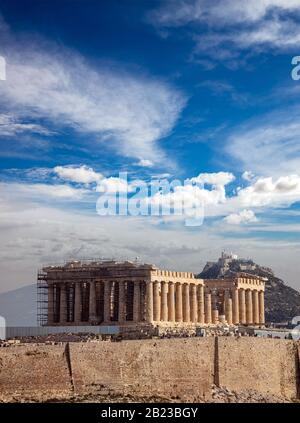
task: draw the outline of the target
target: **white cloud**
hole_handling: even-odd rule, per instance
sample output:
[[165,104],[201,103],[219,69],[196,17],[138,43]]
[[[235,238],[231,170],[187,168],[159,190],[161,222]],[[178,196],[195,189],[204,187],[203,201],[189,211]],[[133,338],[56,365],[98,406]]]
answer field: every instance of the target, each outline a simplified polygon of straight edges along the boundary
[[56,166],[53,171],[62,179],[78,183],[82,183],[87,184],[100,181],[103,177],[101,174],[96,172],[91,168],[85,165],[79,167],[71,166]]
[[254,173],[250,171],[244,171],[242,175],[242,179],[243,179],[249,182],[255,177]]
[[[27,125],[32,124],[31,119],[42,119],[56,127],[69,127],[93,140],[95,150],[101,149],[100,142],[105,143],[122,155],[151,161],[156,163],[167,159],[158,145],[159,139],[169,134],[186,102],[184,96],[176,89],[164,82],[151,77],[131,74],[115,66],[107,67],[103,65],[91,66],[85,59],[75,52],[43,42],[38,45],[32,39],[30,42],[19,40],[18,44],[11,41],[5,46],[7,58],[7,79],[0,87],[1,102],[8,113],[13,111],[25,120]],[[22,128],[29,130],[29,126]],[[36,126],[31,130],[38,130]]]
[[219,172],[215,173],[202,173],[197,176],[190,179],[193,182],[198,182],[198,183],[211,185],[218,186],[224,186],[234,181],[235,177],[232,173],[226,172]]
[[[169,28],[187,25],[193,23],[194,32],[193,37],[196,43],[194,54],[203,54],[214,58],[214,60],[235,61],[235,66],[238,62],[237,57],[242,50],[249,49],[259,52],[266,50],[275,49],[281,51],[289,51],[298,49],[300,37],[300,30],[297,20],[300,10],[300,4],[298,0],[218,0],[214,1],[206,0],[180,0],[179,2],[167,1],[163,2],[162,6],[152,11],[149,16],[151,22],[158,27]],[[201,31],[203,24],[208,28],[208,34]],[[197,32],[197,23],[199,27]]]
[[0,189],[1,195],[5,196],[13,194],[17,198],[22,198],[28,200],[35,200],[40,201],[57,200],[59,199],[64,200],[80,200],[90,192],[88,190],[84,189],[75,188],[65,184],[58,185],[42,184],[38,183],[34,184],[16,183],[0,183]]
[[262,207],[273,206],[271,207],[289,206],[294,203],[300,201],[300,176],[298,175],[281,176],[275,181],[272,177],[258,179],[250,186],[239,191],[237,197],[238,201],[245,207],[251,206],[252,207]]
[[[247,218],[243,211],[249,208],[259,209],[263,212],[271,208],[288,207],[295,203],[300,201],[300,175],[294,175],[282,176],[276,179],[269,177],[252,179],[247,187],[239,188],[228,195],[225,187],[234,180],[234,175],[228,172],[210,173],[200,174],[196,177],[181,182],[177,180],[153,180],[150,184],[145,181],[136,179],[129,180],[125,177],[105,177],[84,165],[79,167],[57,167],[53,170],[64,180],[85,185],[84,189],[66,184],[49,183],[38,183],[38,178],[44,179],[53,176],[50,169],[30,170],[24,174],[29,178],[34,178],[37,183],[1,183],[0,189],[3,196],[13,192],[15,196],[37,202],[46,201],[50,202],[55,200],[86,201],[96,204],[97,198],[97,193],[120,194],[133,194],[137,200],[137,193],[142,206],[161,207],[183,211],[182,218],[183,220],[188,212],[197,208],[208,217],[216,217],[232,215],[237,219],[236,214],[241,218]],[[97,183],[95,190],[88,184]]]
[[242,32],[239,36],[230,38],[235,42],[236,46],[242,49],[253,46],[262,47],[264,46],[274,48],[281,50],[287,50],[297,48],[300,38],[299,25],[291,20],[280,21],[279,20],[261,23],[257,28]]
[[140,159],[139,162],[138,161],[136,165],[138,166],[145,167],[152,167],[154,165],[152,161],[150,160],[144,159]]
[[[128,181],[127,178],[115,177],[104,178],[98,182],[96,192],[112,194],[119,193],[124,194],[129,193],[134,194],[133,198],[129,197],[129,203],[133,201],[140,201],[140,206],[145,212],[149,213],[148,206],[151,206],[151,213],[157,214],[160,206],[164,209],[164,214],[171,214],[175,211],[177,215],[180,212],[181,219],[185,219],[188,213],[197,209],[202,213],[204,207],[211,207],[217,209],[218,205],[226,204],[226,195],[225,186],[235,179],[233,174],[223,172],[208,174],[201,174],[197,177],[189,179],[185,181],[161,179],[148,182],[141,180],[135,179]],[[204,183],[211,186],[209,190],[203,187]],[[195,181],[198,184],[194,185]]]
[[[152,197],[148,199],[148,203],[152,206],[160,206],[166,209],[174,208],[176,212],[183,211],[181,219],[185,219],[188,214],[197,210],[202,215],[207,215],[208,210],[212,209],[216,213],[222,214],[222,207],[220,207],[226,203],[226,195],[225,186],[233,180],[234,176],[231,174],[223,172],[218,172],[220,173],[201,174],[197,177],[189,179],[182,185],[165,186],[162,191],[156,192]],[[204,188],[203,184],[212,185],[211,189]]]
[[254,172],[261,175],[272,175],[276,176],[299,172],[300,164],[300,145],[299,141],[300,133],[300,108],[288,108],[288,109],[266,115],[261,118],[250,120],[249,122],[233,131],[231,135],[227,138],[225,145],[225,150],[235,161],[237,166],[243,169],[250,168]]
[[298,0],[220,0],[213,1],[209,0],[180,0],[176,2],[166,0],[160,8],[152,11],[149,15],[150,20],[157,25],[168,27],[185,25],[191,22],[207,22],[211,24],[223,26],[248,22],[257,22],[264,18],[270,11],[277,12],[285,11],[288,12],[300,10],[300,5]]
[[29,133],[34,133],[42,135],[51,135],[52,131],[49,130],[41,125],[38,124],[21,122],[10,114],[0,114],[0,137],[3,136],[7,137],[10,136],[14,136],[18,134],[26,132]]
[[250,208],[254,208],[264,212],[271,208],[275,209],[279,207],[288,207],[300,201],[300,175],[294,175],[283,176],[273,179],[272,177],[252,179],[247,187],[243,188],[238,188],[236,193],[232,193],[229,197],[226,192],[225,186],[234,180],[234,175],[224,172],[220,172],[215,174],[201,174],[197,177],[189,179],[190,183],[194,180],[202,184],[208,184],[212,186],[209,190],[203,186],[198,186],[186,185],[175,187],[171,192],[155,194],[149,201],[150,204],[159,204],[164,205],[173,204],[184,204],[186,210],[193,208],[197,205],[204,208],[204,214],[208,217],[213,217],[228,216],[224,219],[229,223],[238,222],[242,223],[255,221],[255,216]]
[[98,192],[111,194],[120,193],[125,194],[134,191],[134,182],[130,183],[128,183],[127,179],[125,179],[117,177],[108,177],[110,178],[105,178],[101,180],[98,182],[96,190]]
[[224,219],[228,224],[233,225],[237,225],[251,223],[257,222],[257,218],[252,210],[245,210],[247,209],[243,210],[238,213],[234,213],[227,216]]

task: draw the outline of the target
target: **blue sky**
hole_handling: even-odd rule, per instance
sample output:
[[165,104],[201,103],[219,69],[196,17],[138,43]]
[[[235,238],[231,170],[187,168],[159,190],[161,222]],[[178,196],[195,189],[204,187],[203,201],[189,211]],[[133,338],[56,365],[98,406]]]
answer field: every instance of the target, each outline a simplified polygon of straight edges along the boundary
[[[178,270],[201,270],[206,260],[216,259],[223,248],[272,267],[293,286],[298,287],[300,172],[299,111],[300,82],[292,79],[292,58],[300,53],[300,2],[295,0],[154,1],[125,0],[104,2],[88,0],[34,1],[0,0],[0,54],[6,61],[6,81],[0,81],[0,167],[1,285],[3,291],[34,281],[36,269],[43,264],[71,258],[108,256],[133,258],[137,256],[148,262]],[[97,216],[96,201],[103,186],[116,186],[120,171],[128,173],[128,186],[131,190],[138,179],[164,178],[195,181],[201,184],[194,196],[203,205],[205,218],[202,226],[193,228],[184,226],[184,220],[159,217]],[[186,195],[180,191],[173,195]]]

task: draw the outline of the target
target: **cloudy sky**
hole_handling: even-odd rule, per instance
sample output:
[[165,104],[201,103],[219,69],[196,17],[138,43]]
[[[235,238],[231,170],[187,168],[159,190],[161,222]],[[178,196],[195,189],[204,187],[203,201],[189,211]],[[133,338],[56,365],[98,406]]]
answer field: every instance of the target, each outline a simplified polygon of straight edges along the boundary
[[[0,0],[0,63],[2,74],[4,58],[6,79],[0,79],[0,247],[1,292],[35,282],[37,269],[43,265],[76,258],[112,257],[142,260],[175,270],[200,271],[207,260],[215,260],[224,249],[272,268],[292,286],[300,289],[299,270],[300,236],[300,82],[292,79],[292,58],[300,53],[300,0],[185,0],[169,1],[111,0],[107,2],[92,0],[22,0]],[[117,188],[133,199],[142,184],[146,184],[151,194],[140,195],[140,203],[146,207],[184,199],[190,207],[198,205],[204,214],[203,225],[186,225],[186,215],[166,216],[133,215],[103,216],[96,212],[100,197],[109,192],[111,196]],[[168,193],[153,193],[150,188],[157,181],[183,182]]]

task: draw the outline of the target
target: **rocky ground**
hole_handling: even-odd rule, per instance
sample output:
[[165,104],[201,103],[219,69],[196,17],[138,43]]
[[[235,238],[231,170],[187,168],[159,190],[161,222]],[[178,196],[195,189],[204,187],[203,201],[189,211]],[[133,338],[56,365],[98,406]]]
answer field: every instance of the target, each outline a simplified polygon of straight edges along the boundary
[[251,390],[240,392],[231,391],[225,387],[221,387],[213,386],[212,389],[212,402],[217,403],[287,403],[292,402],[282,397],[278,397],[273,395],[267,396],[261,394],[255,391]]
[[90,392],[84,394],[65,397],[60,395],[48,398],[42,394],[37,398],[27,397],[25,393],[21,395],[13,395],[9,397],[0,396],[0,403],[12,402],[13,403],[79,403],[165,403],[250,403],[282,403],[299,402],[299,400],[291,401],[286,398],[272,395],[266,396],[256,391],[250,390],[239,392],[232,391],[225,387],[218,387],[213,384],[211,391],[211,399],[204,399],[196,395],[184,397],[168,397],[156,395],[155,396],[137,395],[116,392],[109,390],[105,391],[102,386],[98,391],[97,387],[92,387]]

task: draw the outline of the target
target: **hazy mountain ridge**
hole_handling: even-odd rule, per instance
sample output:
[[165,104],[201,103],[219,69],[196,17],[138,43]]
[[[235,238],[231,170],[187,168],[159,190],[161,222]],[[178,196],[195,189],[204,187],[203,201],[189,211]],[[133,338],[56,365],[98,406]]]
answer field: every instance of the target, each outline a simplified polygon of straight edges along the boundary
[[6,320],[6,326],[37,326],[37,293],[36,295],[37,288],[35,284],[31,284],[17,289],[0,294],[0,316],[3,316]]

